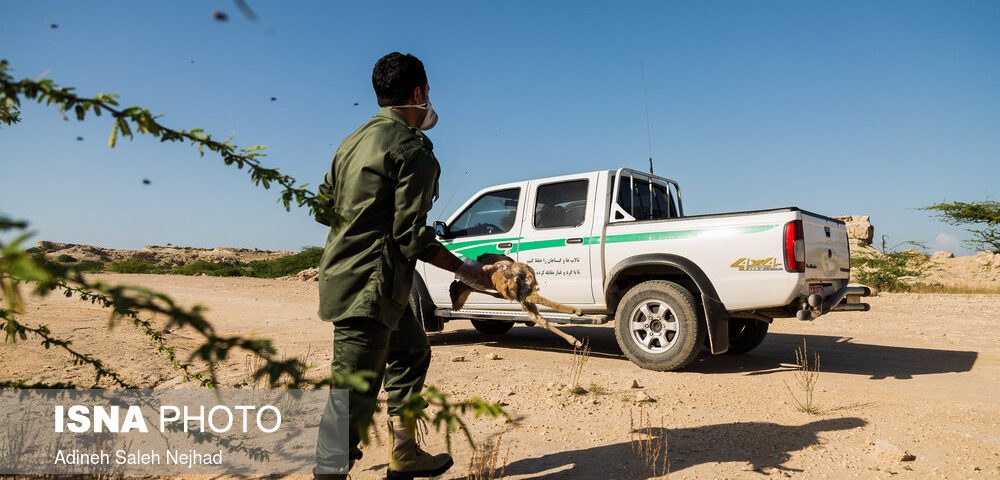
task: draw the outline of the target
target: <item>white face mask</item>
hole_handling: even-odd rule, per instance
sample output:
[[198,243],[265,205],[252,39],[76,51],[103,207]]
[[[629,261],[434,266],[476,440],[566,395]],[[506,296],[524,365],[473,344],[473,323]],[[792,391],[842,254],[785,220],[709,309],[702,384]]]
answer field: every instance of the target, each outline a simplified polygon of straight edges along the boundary
[[430,100],[427,103],[414,105],[409,105],[391,106],[387,108],[418,108],[426,111],[423,121],[419,128],[424,131],[432,129],[437,123],[438,119],[438,115],[431,105]]

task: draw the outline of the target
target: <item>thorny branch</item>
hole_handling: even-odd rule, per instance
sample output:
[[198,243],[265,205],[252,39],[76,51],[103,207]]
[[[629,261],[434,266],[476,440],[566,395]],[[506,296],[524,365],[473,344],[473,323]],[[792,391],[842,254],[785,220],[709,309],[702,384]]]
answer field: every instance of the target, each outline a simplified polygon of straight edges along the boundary
[[[97,358],[79,352],[70,346],[71,342],[55,338],[46,326],[31,327],[15,319],[24,310],[20,284],[34,284],[41,295],[57,290],[112,310],[111,328],[118,319],[126,318],[156,344],[157,351],[166,357],[172,367],[183,372],[185,380],[195,379],[204,387],[217,388],[216,366],[227,359],[233,349],[245,350],[265,361],[254,374],[254,380],[266,377],[270,387],[319,387],[369,389],[370,372],[341,373],[319,381],[305,379],[305,365],[296,358],[278,360],[273,345],[268,340],[218,335],[200,307],[182,308],[166,295],[139,287],[113,286],[87,280],[80,270],[46,261],[43,256],[35,258],[20,246],[31,234],[24,234],[5,244],[0,242],[0,322],[7,342],[27,339],[27,332],[42,338],[45,348],[55,346],[67,352],[76,364],[90,364],[96,371],[95,383],[105,376],[118,386],[136,389]],[[279,202],[289,211],[293,202],[300,207],[307,207],[312,215],[336,226],[342,221],[323,195],[314,193],[277,169],[263,166],[264,145],[240,148],[226,140],[215,140],[201,129],[177,130],[162,125],[148,109],[137,107],[120,108],[115,94],[101,94],[86,98],[76,95],[72,87],[59,87],[48,79],[24,79],[16,81],[7,73],[8,63],[0,60],[0,125],[13,125],[20,121],[21,98],[56,107],[61,113],[72,112],[82,122],[89,112],[98,117],[107,112],[114,120],[108,147],[115,147],[119,135],[133,139],[133,131],[158,138],[163,142],[190,142],[203,156],[205,148],[221,156],[225,164],[247,169],[254,184],[269,189],[273,184],[281,187]],[[471,434],[459,415],[471,413],[476,416],[511,417],[500,405],[477,398],[451,403],[446,394],[429,386],[423,393],[410,396],[402,410],[408,421],[429,420],[439,429],[443,426],[450,450],[452,432],[462,431],[473,446]],[[143,314],[161,315],[168,319],[164,328],[191,328],[203,336],[203,343],[192,352],[190,359],[205,361],[208,372],[207,377],[192,364],[178,359],[174,348]],[[0,388],[25,388],[40,387],[75,388],[70,382],[50,385],[2,380]],[[0,216],[0,231],[27,229],[27,223]],[[423,411],[427,404],[438,408],[432,419]]]

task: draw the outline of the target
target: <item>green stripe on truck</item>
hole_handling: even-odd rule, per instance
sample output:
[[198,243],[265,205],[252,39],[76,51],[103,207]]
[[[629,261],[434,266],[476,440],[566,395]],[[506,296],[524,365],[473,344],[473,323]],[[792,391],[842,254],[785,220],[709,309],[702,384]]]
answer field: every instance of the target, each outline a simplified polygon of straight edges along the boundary
[[[634,233],[607,235],[604,239],[604,243],[622,243],[702,237],[709,237],[716,238],[742,234],[749,234],[767,231],[780,226],[776,224],[742,227],[700,229]],[[560,247],[565,246],[567,238],[526,241],[520,241],[525,237],[508,237],[486,240],[457,241],[442,241],[446,248],[461,257],[474,259],[484,253],[504,253],[496,245],[503,242],[510,242],[515,245],[509,251],[519,252]],[[583,237],[583,245],[596,245],[601,243],[601,236]]]
[[714,238],[742,234],[756,233],[771,230],[779,225],[773,224],[771,225],[763,225],[744,227],[703,229],[683,230],[656,232],[645,232],[625,234],[611,235],[606,236],[605,243],[618,243],[659,240],[681,239],[705,236]]

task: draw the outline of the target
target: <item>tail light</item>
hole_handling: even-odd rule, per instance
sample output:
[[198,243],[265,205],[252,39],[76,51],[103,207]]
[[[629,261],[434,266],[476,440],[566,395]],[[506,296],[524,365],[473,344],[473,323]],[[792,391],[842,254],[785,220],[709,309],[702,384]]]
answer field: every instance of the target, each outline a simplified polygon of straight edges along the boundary
[[802,220],[795,220],[785,224],[784,229],[784,261],[786,271],[799,273],[804,272],[805,262]]

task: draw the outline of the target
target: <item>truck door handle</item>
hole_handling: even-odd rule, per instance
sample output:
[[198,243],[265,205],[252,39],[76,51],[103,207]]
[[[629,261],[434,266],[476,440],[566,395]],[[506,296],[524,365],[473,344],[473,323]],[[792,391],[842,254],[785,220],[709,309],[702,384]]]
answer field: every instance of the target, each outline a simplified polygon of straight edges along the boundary
[[504,242],[497,244],[497,248],[500,249],[505,249],[510,248],[513,246],[512,242]]
[[570,238],[566,240],[567,245],[568,244],[582,244],[583,242],[583,238],[577,237],[575,238]]

